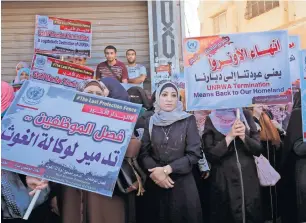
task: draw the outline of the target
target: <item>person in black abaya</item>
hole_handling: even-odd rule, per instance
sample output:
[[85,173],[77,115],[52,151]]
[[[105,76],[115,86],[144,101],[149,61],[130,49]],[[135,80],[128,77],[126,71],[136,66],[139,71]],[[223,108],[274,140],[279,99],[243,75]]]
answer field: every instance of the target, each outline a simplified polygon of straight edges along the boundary
[[192,172],[193,165],[195,165],[201,157],[201,144],[200,137],[197,131],[196,121],[194,116],[183,111],[183,106],[179,99],[179,92],[176,86],[170,82],[165,82],[158,87],[156,93],[155,114],[146,122],[139,159],[149,176],[145,187],[148,197],[148,201],[146,205],[146,223],[198,223],[202,222],[202,214],[198,191],[196,185]]
[[[136,86],[129,88],[127,91],[129,95],[130,99],[130,102],[138,104],[140,104],[143,106],[140,113],[134,129],[134,135],[140,139],[141,139],[144,131],[145,123],[146,119],[150,118],[154,113],[153,108],[152,102],[151,101],[146,94],[146,93],[141,87]],[[138,196],[135,198],[136,208],[136,221],[137,223],[141,223],[146,222],[147,217],[145,213],[147,207],[146,206],[148,202],[148,198],[147,193],[144,193],[143,196]]]
[[136,86],[129,88],[127,91],[130,97],[130,101],[137,104],[142,104],[144,109],[146,110],[150,110],[152,108],[152,104],[147,96],[145,91],[141,87]]
[[128,93],[130,98],[130,101],[134,103],[140,104],[143,106],[140,113],[137,121],[135,125],[134,132],[135,136],[141,139],[143,132],[145,124],[146,119],[151,117],[154,114],[153,107],[152,103],[147,96],[145,92],[141,87],[135,86],[127,90]]
[[[255,105],[253,108],[253,114],[255,123],[259,126],[259,130],[260,138],[262,145],[264,149],[262,153],[267,159],[270,163],[273,168],[278,172],[280,171],[280,161],[282,149],[282,145],[280,133],[278,129],[274,125],[270,117],[267,112],[263,110],[263,105]],[[280,216],[279,197],[280,193],[279,189],[279,182],[274,186],[262,187],[262,195],[263,205],[264,221],[268,223],[276,223],[280,222]]]
[[[262,150],[257,130],[251,114],[248,110],[241,112],[241,119],[236,119],[236,109],[223,109],[221,110],[213,110],[206,120],[203,137],[204,151],[207,159],[212,165],[210,174],[211,178],[210,208],[211,210],[210,223],[243,223],[244,214],[242,206],[243,202],[242,195],[241,175],[243,182],[245,206],[245,223],[263,223],[260,190],[260,186],[255,163],[253,156],[259,156]],[[240,174],[239,165],[237,165],[237,155],[241,166],[242,173]]]
[[[287,223],[293,223],[297,222],[299,223],[306,222],[306,156],[306,143],[303,142],[302,116],[301,103],[301,92],[297,92],[294,96],[294,100],[293,111],[292,111],[287,130],[287,134],[285,140],[285,147],[287,150],[286,157],[289,157],[284,167],[287,171],[285,177],[285,183],[283,187],[283,196],[284,196],[282,200],[283,204],[283,222]],[[286,168],[287,165],[290,168]]]

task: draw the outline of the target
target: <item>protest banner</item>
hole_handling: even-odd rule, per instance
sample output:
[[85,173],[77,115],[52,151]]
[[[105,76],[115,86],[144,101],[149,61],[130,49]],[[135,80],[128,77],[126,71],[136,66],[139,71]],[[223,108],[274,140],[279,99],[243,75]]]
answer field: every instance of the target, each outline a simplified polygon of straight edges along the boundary
[[171,81],[177,85],[180,89],[185,89],[184,71],[175,71],[171,63],[165,64],[167,63],[163,62],[163,65],[157,65],[159,66],[155,67],[155,71],[152,75],[151,80],[151,92],[153,92],[158,88],[158,84],[162,81]]
[[70,90],[53,85],[45,84],[35,81],[26,81],[23,85],[3,119],[1,124],[2,130],[1,138],[2,146],[2,169],[40,178],[107,196],[112,196],[117,177],[136,123],[141,106],[132,103]]
[[300,62],[299,58],[300,52],[300,40],[299,36],[289,36],[289,53],[290,71],[292,87],[292,91],[295,92],[300,88]]
[[301,50],[300,53],[300,65],[301,71],[300,75],[301,81],[301,105],[303,130],[303,141],[306,142],[306,50]]
[[35,53],[45,54],[60,55],[74,55],[87,57],[91,57],[92,31],[92,26],[91,22],[87,21],[65,19],[61,18],[38,15],[36,15],[35,32],[34,43]]
[[155,67],[154,71],[151,75],[151,92],[153,92],[158,88],[158,84],[162,81],[170,81],[170,78],[172,73],[172,69],[171,62],[167,62],[166,60],[162,60],[158,63],[155,63]]
[[[289,53],[290,73],[292,86],[292,90],[293,94],[298,91],[299,88],[300,90],[300,62],[299,58],[300,50],[300,40],[299,36],[289,36]],[[292,102],[287,103],[289,104],[275,105],[268,105],[267,108],[273,115],[273,120],[277,121],[283,129],[286,129],[288,124],[292,108]]]
[[90,68],[85,66],[81,66],[76,64],[63,61],[53,58],[42,55],[37,55],[37,54],[33,56],[33,61],[31,66],[30,79],[32,79],[48,83],[53,84],[67,88],[74,89],[77,87],[78,83],[84,80],[89,79],[94,79],[94,70]]
[[272,120],[276,121],[283,130],[286,130],[289,123],[289,121],[292,109],[292,103],[288,103],[290,104],[276,105],[270,105],[265,107],[265,111],[266,110],[272,113],[273,119]]
[[171,76],[171,81],[176,84],[179,88],[180,89],[185,89],[185,85],[184,72],[179,72],[181,73],[175,73],[172,75]]
[[288,56],[288,36],[287,31],[270,31],[272,32],[249,33],[212,36],[191,38],[184,39],[184,62],[186,86],[187,110],[206,110],[226,108],[247,107],[253,104],[286,104],[292,100],[289,63]]
[[185,89],[185,85],[184,72],[174,73],[170,75],[169,75],[168,71],[160,71],[162,72],[158,72],[152,77],[151,82],[151,92],[153,92],[157,89],[160,82],[165,81],[170,81],[176,84],[179,89]]
[[301,80],[306,80],[306,49],[304,49],[300,51],[300,61],[301,73],[300,71],[301,77],[300,75]]

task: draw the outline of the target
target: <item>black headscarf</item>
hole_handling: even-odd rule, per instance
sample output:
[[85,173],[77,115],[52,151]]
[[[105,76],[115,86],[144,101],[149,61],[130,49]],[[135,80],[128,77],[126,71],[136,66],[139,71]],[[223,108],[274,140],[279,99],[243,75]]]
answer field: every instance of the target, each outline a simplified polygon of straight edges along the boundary
[[[282,196],[280,197],[282,206],[281,205],[281,210],[284,214],[283,213],[283,218],[287,222],[297,222],[297,211],[296,189],[295,169],[296,161],[296,155],[293,150],[295,144],[298,140],[303,139],[302,121],[301,102],[301,92],[296,92],[294,96],[293,110],[292,110],[286,132],[286,136],[284,141],[284,145],[281,156],[280,171],[282,178],[280,182],[281,194]],[[290,202],[290,205],[285,205]]]
[[140,104],[144,105],[142,106],[148,110],[152,108],[152,104],[148,97],[147,96],[145,92],[141,87],[136,86],[129,88],[127,91],[130,97],[130,101],[134,103]]
[[302,122],[301,105],[301,94],[300,92],[296,92],[294,96],[294,102],[293,109],[290,116],[289,123],[287,128],[286,135],[284,143],[284,147],[282,157],[281,167],[282,167],[285,171],[287,167],[287,163],[291,161],[290,158],[289,154],[291,154],[293,149],[294,144],[298,139],[303,138]]
[[123,100],[125,101],[129,101],[129,96],[126,90],[125,89],[118,80],[111,77],[104,77],[106,78],[102,78],[101,81],[106,86],[109,91],[109,93],[108,97],[115,99]]
[[293,109],[301,108],[301,92],[299,91],[294,94],[293,103]]
[[274,118],[274,116],[271,110],[267,109],[268,110],[264,110],[264,111],[268,116],[270,119],[271,120],[275,119]]
[[151,99],[153,105],[156,101],[156,89],[152,94]]
[[178,91],[176,87],[173,83],[168,83],[164,85],[163,86],[160,91],[160,95],[164,89],[168,87],[174,88],[176,91],[177,95],[179,95]]
[[137,129],[145,128],[145,126],[146,120],[150,118],[154,113],[154,108],[153,103],[154,103],[156,99],[155,98],[155,93],[154,91],[151,97],[151,107],[140,116],[139,117],[136,123],[134,132],[135,136],[139,137],[139,132],[138,134]]

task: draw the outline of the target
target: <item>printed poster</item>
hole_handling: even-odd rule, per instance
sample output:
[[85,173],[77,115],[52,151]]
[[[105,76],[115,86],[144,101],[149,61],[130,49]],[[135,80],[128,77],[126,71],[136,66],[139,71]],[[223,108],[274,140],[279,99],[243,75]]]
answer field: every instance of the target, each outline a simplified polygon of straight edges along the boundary
[[91,57],[92,51],[91,52],[92,38],[92,25],[90,21],[73,20],[54,17],[45,16],[41,15],[36,15],[34,44],[35,52],[36,53],[52,55],[71,55],[76,56]]
[[185,89],[185,85],[184,72],[174,73],[170,75],[166,72],[161,72],[154,75],[152,80],[151,81],[151,92],[153,93],[158,87],[160,82],[169,81],[170,81],[177,85],[177,86],[180,90],[184,90]]
[[291,80],[292,84],[292,88],[293,92],[296,92],[300,87],[300,72],[301,74],[300,67],[300,62],[299,58],[300,50],[300,40],[299,36],[289,36],[289,54],[290,68]]
[[58,183],[107,196],[112,196],[119,171],[136,123],[141,106],[136,104],[88,94],[62,88],[56,86],[33,81],[26,81],[1,122],[2,161],[2,169],[41,178]]
[[[289,51],[290,73],[292,86],[292,90],[293,94],[299,89],[300,89],[300,62],[299,58],[300,50],[300,40],[299,36],[289,36]],[[282,127],[284,130],[288,128],[287,127],[289,121],[293,103],[289,102],[289,104],[277,105],[268,105],[267,109],[272,112],[273,116],[273,120],[277,121]]]
[[78,83],[84,80],[89,79],[94,79],[94,70],[91,68],[85,66],[81,66],[76,64],[63,61],[53,58],[42,55],[35,54],[33,58],[30,75],[30,79],[52,84],[60,86],[71,89],[75,89],[77,87]]
[[171,63],[166,64],[164,63],[161,65],[157,63],[156,65],[155,63],[155,71],[152,75],[151,82],[151,91],[152,93],[157,89],[160,82],[163,81],[170,81],[171,79],[172,70],[171,67]]
[[306,141],[306,50],[301,50],[300,53],[301,58],[300,58],[301,76],[301,104],[302,112],[303,130],[303,139],[305,143]]
[[254,104],[284,104],[289,103],[292,99],[289,62],[288,57],[288,35],[287,31],[272,31],[270,32],[236,34],[189,38],[184,39],[184,62],[186,86],[187,106],[187,110],[191,111],[198,110],[206,110],[226,108],[248,107]]
[[178,88],[179,86],[179,89],[185,89],[185,85],[184,72],[179,72],[181,73],[174,73],[171,77],[171,81],[177,85]]
[[271,112],[273,116],[273,120],[277,121],[283,129],[284,130],[286,130],[289,123],[290,116],[292,111],[292,103],[288,103],[290,104],[276,105],[270,105],[265,108],[266,109]]

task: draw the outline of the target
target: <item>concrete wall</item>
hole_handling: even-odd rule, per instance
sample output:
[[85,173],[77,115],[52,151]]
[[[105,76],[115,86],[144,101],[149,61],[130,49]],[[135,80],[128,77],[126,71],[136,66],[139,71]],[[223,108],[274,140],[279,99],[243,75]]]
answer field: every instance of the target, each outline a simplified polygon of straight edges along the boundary
[[226,12],[227,27],[219,33],[235,33],[264,31],[282,29],[288,29],[289,33],[294,35],[298,35],[301,37],[302,47],[306,49],[306,1],[279,1],[279,6],[269,11],[247,21],[244,17],[247,2],[246,0],[240,1],[235,1],[230,0],[226,1],[201,1],[198,9],[198,13],[201,25],[201,36],[210,35],[215,35],[213,27],[213,18],[221,13]]

